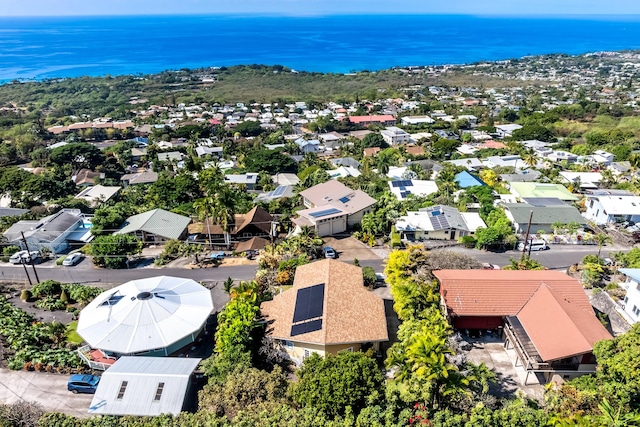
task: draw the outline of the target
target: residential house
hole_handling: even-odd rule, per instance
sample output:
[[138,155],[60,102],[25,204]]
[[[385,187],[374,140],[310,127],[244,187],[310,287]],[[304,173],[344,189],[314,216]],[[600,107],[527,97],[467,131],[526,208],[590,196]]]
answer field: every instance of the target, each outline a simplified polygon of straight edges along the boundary
[[599,172],[580,172],[562,171],[559,173],[565,182],[573,186],[578,183],[581,190],[588,189],[598,189],[602,180],[602,174]]
[[396,124],[396,118],[391,115],[369,115],[367,116],[350,116],[348,120],[352,123],[363,126],[368,126],[372,124],[377,124],[385,126],[392,126]]
[[296,174],[290,173],[278,173],[271,177],[273,182],[280,186],[294,186],[298,184],[300,180]]
[[363,149],[363,153],[364,157],[376,157],[377,155],[381,150],[381,148],[379,147],[371,147]]
[[104,179],[106,174],[92,171],[88,169],[81,169],[70,178],[76,185],[82,187],[95,185],[97,180]]
[[611,223],[619,223],[627,221],[635,223],[640,221],[640,197],[626,191],[614,190],[599,190],[585,196],[585,206],[586,210],[582,215],[587,219],[599,225],[605,225]]
[[346,231],[347,227],[360,223],[364,214],[369,213],[377,201],[361,190],[353,190],[336,180],[331,180],[300,192],[305,209],[297,212],[299,216],[293,220],[299,230],[303,226],[313,226],[319,236],[326,236]]
[[255,201],[268,203],[274,200],[287,197],[291,197],[295,196],[296,190],[295,185],[279,185],[275,190],[267,192],[263,192],[256,196]]
[[336,167],[341,166],[346,166],[351,167],[357,169],[359,169],[361,165],[358,161],[351,157],[342,157],[344,158],[339,158],[329,159],[330,163]]
[[485,167],[484,163],[480,159],[476,158],[466,158],[462,159],[449,160],[445,162],[453,164],[456,166],[460,166],[465,168],[470,171],[476,171]]
[[134,161],[140,161],[143,157],[147,155],[147,148],[141,148],[135,147],[131,149],[131,160]]
[[517,356],[516,365],[521,364],[527,372],[526,384],[529,373],[540,373],[549,382],[555,374],[567,379],[595,372],[596,364],[592,351],[596,342],[612,337],[598,320],[580,282],[561,272],[549,270],[473,270],[437,270],[433,273],[439,281],[442,305],[453,326],[458,330],[477,331],[495,330],[502,331],[506,347],[514,349]]
[[424,115],[426,116],[408,116],[402,117],[401,122],[404,125],[414,125],[427,124],[431,124],[435,123],[435,119],[434,121],[431,117]]
[[622,307],[631,323],[638,323],[640,320],[640,269],[634,268],[619,268],[618,272],[625,275],[625,283],[621,285],[626,289],[626,294],[624,298],[624,303]]
[[547,156],[548,159],[553,162],[556,163],[563,161],[567,161],[569,163],[574,163],[578,161],[578,156],[572,153],[565,151],[559,150],[555,150],[550,153]]
[[154,244],[163,243],[169,240],[176,239],[182,240],[186,238],[187,234],[187,227],[191,222],[191,218],[180,215],[161,209],[156,209],[132,216],[126,219],[119,230],[113,233],[114,235],[125,234],[132,234],[139,238],[146,244]]
[[461,138],[455,133],[450,131],[439,129],[434,131],[440,138],[452,140],[458,140]]
[[65,251],[68,247],[74,243],[79,243],[84,244],[89,242],[93,237],[90,232],[90,225],[85,223],[83,214],[77,209],[63,209],[54,214],[38,220],[30,221],[22,220],[14,224],[5,231],[3,235],[9,244],[19,246],[22,250],[26,249],[22,236],[23,233],[30,251],[46,249],[55,254]]
[[404,130],[394,126],[388,127],[380,132],[385,142],[390,145],[395,145],[402,144],[410,142],[410,134],[405,131]]
[[209,155],[216,157],[222,157],[223,153],[223,147],[200,146],[199,146],[195,148],[195,151],[198,157],[203,157]]
[[308,140],[303,138],[299,138],[294,141],[299,148],[302,153],[317,153],[320,149],[320,141],[316,139],[312,139]]
[[231,174],[225,175],[225,183],[236,185],[245,185],[247,190],[254,190],[257,184],[259,177],[259,173],[247,173],[243,174]]
[[[263,209],[256,206],[248,212],[244,214],[235,214],[234,219],[234,223],[230,225],[229,236],[231,244],[248,240],[255,237],[261,237],[270,238],[273,225],[275,222],[273,217]],[[203,221],[189,225],[188,230],[191,241],[208,241],[215,245],[226,245],[225,233],[221,225],[217,223],[211,218],[207,218]]]
[[459,212],[456,208],[442,205],[420,208],[418,212],[412,211],[407,212],[407,215],[399,217],[396,221],[395,226],[396,230],[400,233],[401,239],[405,241],[436,240],[456,240],[460,237],[475,234],[478,228],[487,226],[477,212]]
[[480,178],[473,174],[467,171],[462,171],[455,175],[454,180],[460,188],[464,189],[475,186],[484,186],[486,185]]
[[435,181],[413,179],[405,180],[400,179],[400,180],[389,181],[390,191],[395,195],[398,200],[405,200],[409,195],[413,195],[416,197],[425,197],[431,194],[438,192],[438,187]]
[[94,186],[87,187],[77,195],[73,198],[78,199],[85,200],[91,207],[95,207],[111,199],[120,191],[121,187],[117,186],[108,186],[96,185]]
[[326,171],[332,179],[335,179],[347,177],[358,177],[362,174],[358,170],[358,169],[346,166],[339,166],[338,168]]
[[313,353],[323,356],[344,351],[355,351],[371,348],[376,352],[380,352],[380,343],[388,341],[388,335],[384,301],[363,286],[362,268],[331,259],[327,259],[300,266],[296,269],[293,287],[274,296],[273,300],[262,302],[260,309],[267,326],[267,336],[277,340],[293,362],[298,366]]
[[514,182],[510,184],[510,191],[517,198],[557,198],[564,201],[576,201],[580,198],[571,193],[566,187],[561,184],[530,182]]
[[584,226],[586,225],[586,220],[575,207],[569,205],[564,203],[556,205],[546,206],[537,206],[526,203],[507,203],[503,205],[507,217],[512,223],[516,233],[526,233],[528,228],[530,217],[531,219],[530,233],[535,233],[542,231],[548,233],[553,231],[552,224],[557,223],[567,224],[574,222]]
[[504,138],[511,137],[514,131],[522,128],[522,126],[518,124],[507,124],[503,125],[497,125],[495,126],[496,130],[496,132],[500,138]]
[[158,179],[158,173],[151,170],[143,170],[137,172],[125,174],[120,178],[122,182],[124,187],[131,185],[148,184],[156,182]]
[[193,384],[193,374],[200,362],[200,358],[127,356],[122,356],[102,374],[88,412],[93,415],[111,415],[156,416],[164,414],[179,415],[181,411],[192,410],[192,404],[197,398],[196,388]]
[[613,163],[614,155],[611,153],[607,152],[603,150],[596,150],[591,156],[592,161],[595,163],[604,167],[611,165]]
[[500,174],[499,176],[502,181],[507,183],[518,182],[534,182],[539,180],[542,175],[542,173],[536,170],[532,169],[528,169],[520,172],[521,173],[507,174]]
[[161,161],[175,162],[179,162],[183,160],[184,154],[180,152],[176,151],[170,151],[172,152],[168,152],[158,153],[157,156],[158,160]]

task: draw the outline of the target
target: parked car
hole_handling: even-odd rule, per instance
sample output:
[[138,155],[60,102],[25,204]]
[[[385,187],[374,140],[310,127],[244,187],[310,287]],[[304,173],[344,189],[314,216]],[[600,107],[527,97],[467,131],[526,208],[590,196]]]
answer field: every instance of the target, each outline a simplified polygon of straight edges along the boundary
[[32,251],[27,253],[22,256],[22,262],[27,264],[39,262],[41,258],[41,255],[39,251]]
[[499,265],[488,263],[484,262],[486,263],[482,263],[482,269],[487,270],[497,270],[501,269]]
[[64,266],[74,266],[80,262],[84,257],[85,256],[81,253],[77,252],[67,256],[63,261],[62,264]]
[[68,383],[68,390],[75,394],[79,393],[83,393],[94,394],[100,381],[100,377],[94,375],[82,374],[74,374],[69,378]]
[[[545,240],[530,240],[526,245],[526,250],[537,251],[546,250],[550,249]],[[525,250],[525,242],[520,242],[518,245],[518,250],[521,251]]]
[[23,256],[28,256],[28,251],[24,250],[15,253],[9,258],[9,262],[12,264],[19,264],[23,262]]
[[323,248],[323,253],[325,258],[331,259],[335,259],[337,258],[337,254],[333,248],[329,246],[327,246]]
[[210,255],[210,259],[213,259],[220,260],[224,259],[225,255],[225,253],[221,251],[221,252],[214,253]]
[[245,252],[246,257],[251,260],[255,259],[259,254],[259,251],[254,249],[250,249]]

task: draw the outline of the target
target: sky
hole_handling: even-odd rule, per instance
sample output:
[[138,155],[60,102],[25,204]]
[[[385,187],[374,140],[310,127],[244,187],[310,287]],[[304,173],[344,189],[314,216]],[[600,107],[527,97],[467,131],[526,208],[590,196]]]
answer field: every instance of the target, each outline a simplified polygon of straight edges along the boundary
[[115,15],[196,14],[248,14],[302,16],[348,14],[453,14],[486,15],[619,15],[640,14],[640,1],[636,0],[450,0],[446,1],[428,0],[246,0],[233,1],[213,0],[1,0],[0,17],[21,16]]

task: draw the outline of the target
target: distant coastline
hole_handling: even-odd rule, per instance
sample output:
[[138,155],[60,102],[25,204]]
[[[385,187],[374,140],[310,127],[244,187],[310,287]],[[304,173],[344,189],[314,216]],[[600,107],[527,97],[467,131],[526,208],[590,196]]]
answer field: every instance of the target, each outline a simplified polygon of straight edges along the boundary
[[368,70],[375,71],[394,67],[449,64],[464,64],[554,53],[580,54],[590,52],[640,49],[640,16],[594,16],[588,15],[529,17],[452,15],[350,15],[291,17],[220,15],[147,16],[75,17],[0,17],[0,56],[0,82],[65,77],[148,74],[177,69],[248,64],[279,64],[299,71],[341,73]]

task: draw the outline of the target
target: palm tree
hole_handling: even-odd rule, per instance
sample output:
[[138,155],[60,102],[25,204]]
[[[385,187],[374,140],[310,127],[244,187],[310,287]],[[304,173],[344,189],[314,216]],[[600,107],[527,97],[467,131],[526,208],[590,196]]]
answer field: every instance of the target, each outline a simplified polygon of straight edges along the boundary
[[215,209],[216,204],[216,200],[212,197],[204,197],[194,201],[193,206],[199,220],[206,221],[207,225],[208,241],[210,248],[212,244],[211,231],[210,229],[211,219],[207,220],[207,219]]
[[236,198],[234,193],[229,187],[223,186],[218,189],[214,196],[216,202],[211,213],[211,219],[221,226],[224,234],[225,242],[227,249],[231,247],[230,232],[235,224],[235,216]]
[[596,242],[598,246],[598,252],[597,256],[598,258],[598,262],[600,262],[600,258],[602,247],[608,243],[612,243],[612,240],[610,236],[604,233],[598,233],[593,236],[593,237]]
[[523,162],[528,166],[531,167],[535,167],[537,164],[538,159],[536,154],[534,150],[532,149],[528,149],[523,153],[522,158]]

